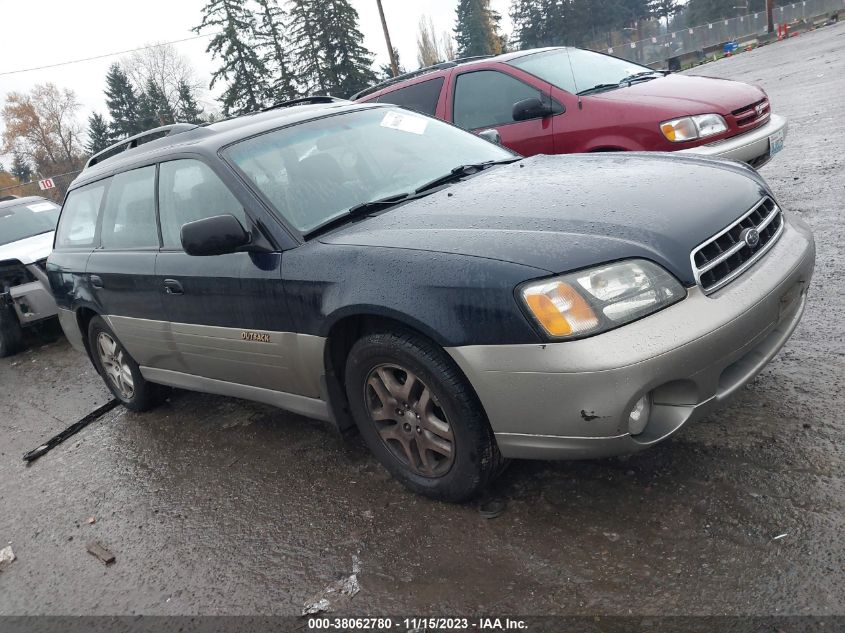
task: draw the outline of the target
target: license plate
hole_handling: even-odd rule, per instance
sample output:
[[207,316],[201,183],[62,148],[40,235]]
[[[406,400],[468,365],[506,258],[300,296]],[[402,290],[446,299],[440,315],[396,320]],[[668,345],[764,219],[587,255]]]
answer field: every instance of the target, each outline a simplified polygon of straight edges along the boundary
[[769,136],[770,156],[773,156],[782,150],[784,145],[784,139],[785,137],[784,130],[781,130]]

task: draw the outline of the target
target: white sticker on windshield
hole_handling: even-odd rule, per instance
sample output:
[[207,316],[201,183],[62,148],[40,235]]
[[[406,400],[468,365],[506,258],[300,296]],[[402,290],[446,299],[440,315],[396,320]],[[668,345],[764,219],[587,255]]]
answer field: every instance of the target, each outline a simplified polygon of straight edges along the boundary
[[50,203],[45,202],[29,205],[27,205],[27,208],[34,212],[39,212],[50,211],[55,210],[56,207]]
[[428,123],[426,119],[406,113],[402,113],[394,111],[390,111],[385,114],[380,126],[420,135],[424,134]]

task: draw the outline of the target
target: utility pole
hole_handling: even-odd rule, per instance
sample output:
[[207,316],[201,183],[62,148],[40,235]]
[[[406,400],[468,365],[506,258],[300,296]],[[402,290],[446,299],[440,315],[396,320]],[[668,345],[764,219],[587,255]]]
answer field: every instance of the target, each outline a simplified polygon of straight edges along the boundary
[[392,72],[395,78],[398,74],[398,65],[395,57],[394,50],[392,46],[381,0],[376,0],[378,7],[386,43],[387,45],[390,61]]
[[773,13],[774,4],[774,0],[766,0],[767,24],[767,29],[768,33],[774,32]]

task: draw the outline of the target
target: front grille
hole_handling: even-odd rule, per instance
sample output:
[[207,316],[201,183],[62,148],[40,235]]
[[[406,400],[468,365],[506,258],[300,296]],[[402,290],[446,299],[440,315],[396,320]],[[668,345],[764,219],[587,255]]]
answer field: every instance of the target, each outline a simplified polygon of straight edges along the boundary
[[[706,293],[713,292],[733,280],[760,258],[773,246],[783,229],[783,217],[779,208],[771,198],[765,197],[737,221],[693,250],[691,256],[693,271],[697,282]],[[758,233],[759,241],[754,245],[753,232]]]
[[769,100],[765,98],[761,100],[744,107],[735,110],[731,113],[735,119],[737,127],[744,130],[755,127],[769,119],[771,113]]

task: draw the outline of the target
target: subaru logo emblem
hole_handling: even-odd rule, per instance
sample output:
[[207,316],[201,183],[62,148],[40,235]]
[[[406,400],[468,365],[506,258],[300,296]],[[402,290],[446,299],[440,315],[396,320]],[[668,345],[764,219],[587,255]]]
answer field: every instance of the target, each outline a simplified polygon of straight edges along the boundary
[[743,230],[740,236],[740,239],[745,242],[748,247],[752,249],[756,248],[760,242],[760,237],[759,233],[756,229],[752,228],[748,228]]

